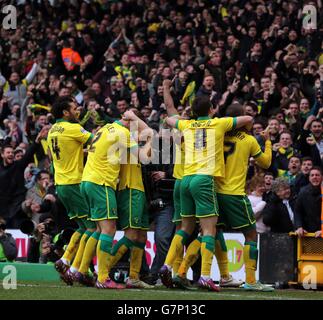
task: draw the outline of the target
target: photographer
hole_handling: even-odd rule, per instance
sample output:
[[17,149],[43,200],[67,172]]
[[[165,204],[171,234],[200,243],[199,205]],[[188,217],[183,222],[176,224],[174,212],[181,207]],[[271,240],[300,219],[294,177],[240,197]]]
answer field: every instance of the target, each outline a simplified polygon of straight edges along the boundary
[[14,238],[13,238],[11,234],[5,232],[6,227],[6,223],[5,220],[0,217],[0,262],[14,261],[16,259],[18,251],[16,246],[16,242]]
[[22,209],[35,223],[39,223],[40,214],[53,212],[56,203],[56,199],[54,195],[55,191],[54,187],[51,183],[49,173],[45,170],[40,170],[35,176],[35,184],[32,188],[28,190],[25,201],[22,204]]
[[171,142],[168,131],[162,128],[159,133],[154,136],[152,146],[152,162],[148,165],[143,166],[143,175],[151,219],[154,221],[155,231],[156,254],[151,269],[151,273],[154,281],[156,281],[158,277],[158,271],[163,264],[168,251],[171,240],[174,232],[175,226],[172,221],[173,213],[173,191],[175,179],[173,177],[173,161],[172,157],[173,155]]
[[27,223],[25,222],[21,230],[23,232],[33,236],[30,239],[30,245],[29,245],[27,261],[35,263],[48,263],[57,261],[64,253],[64,246],[68,243],[71,233],[65,230],[58,234],[58,228],[56,224],[52,215],[48,213],[45,213],[40,216],[39,221],[39,225],[33,222]]

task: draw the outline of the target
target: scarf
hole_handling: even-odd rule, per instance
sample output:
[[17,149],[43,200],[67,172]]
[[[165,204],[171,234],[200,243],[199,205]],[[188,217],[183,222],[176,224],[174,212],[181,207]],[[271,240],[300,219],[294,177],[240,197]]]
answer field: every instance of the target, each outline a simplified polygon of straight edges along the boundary
[[293,148],[290,148],[286,149],[282,147],[281,146],[278,150],[279,154],[284,155],[288,158],[286,159],[289,159],[294,155]]

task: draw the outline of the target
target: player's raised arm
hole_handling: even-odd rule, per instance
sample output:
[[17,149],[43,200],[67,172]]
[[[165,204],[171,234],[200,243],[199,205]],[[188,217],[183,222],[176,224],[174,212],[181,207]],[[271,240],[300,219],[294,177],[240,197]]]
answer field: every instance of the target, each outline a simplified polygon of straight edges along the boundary
[[268,169],[270,167],[272,159],[272,145],[270,139],[269,132],[267,129],[264,131],[260,133],[262,134],[260,134],[265,141],[265,150],[263,153],[260,149],[260,151],[261,152],[254,156],[257,165],[264,169]]
[[139,156],[140,162],[145,164],[148,163],[149,163],[151,157],[152,141],[152,136],[148,134],[145,145],[143,147],[139,148]]
[[178,120],[176,117],[167,117],[165,120],[166,124],[170,127],[175,128],[177,128],[177,124]]
[[250,125],[253,123],[253,117],[249,116],[239,116],[234,119],[236,119],[235,126],[237,128],[239,128]]
[[168,117],[175,116],[179,116],[177,109],[175,107],[173,99],[171,95],[170,90],[172,83],[172,81],[168,79],[167,79],[163,81],[163,93],[164,101],[166,108]]
[[138,130],[139,133],[143,131],[144,130],[149,129],[149,126],[142,120],[131,110],[128,110],[123,114],[122,119],[126,121],[137,122]]

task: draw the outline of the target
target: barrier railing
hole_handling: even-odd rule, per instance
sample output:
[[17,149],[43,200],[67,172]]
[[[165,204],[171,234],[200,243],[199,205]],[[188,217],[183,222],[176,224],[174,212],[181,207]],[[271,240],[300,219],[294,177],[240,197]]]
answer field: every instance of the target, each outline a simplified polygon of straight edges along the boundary
[[[308,233],[301,237],[297,237],[297,268],[298,270],[297,283],[301,285],[314,283],[318,286],[323,286],[323,238],[319,237],[315,237],[315,233]],[[296,233],[289,233],[290,236],[297,236]]]

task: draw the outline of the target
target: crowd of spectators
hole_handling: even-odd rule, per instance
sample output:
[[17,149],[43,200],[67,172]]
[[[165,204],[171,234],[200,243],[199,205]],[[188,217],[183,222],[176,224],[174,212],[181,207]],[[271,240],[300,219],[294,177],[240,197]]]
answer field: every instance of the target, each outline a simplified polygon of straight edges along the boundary
[[[256,215],[258,232],[283,232],[296,231],[300,235],[307,231],[320,236],[321,195],[323,144],[323,103],[323,9],[321,0],[298,1],[294,0],[171,0],[102,0],[92,1],[71,0],[17,1],[17,30],[0,29],[0,137],[2,145],[0,171],[0,214],[7,222],[7,227],[18,228],[25,218],[32,219],[36,224],[51,216],[59,225],[59,230],[69,225],[55,195],[46,143],[39,139],[54,120],[49,108],[58,96],[73,95],[79,104],[80,120],[85,129],[95,132],[100,126],[119,118],[128,106],[138,108],[150,126],[157,131],[167,113],[163,98],[163,80],[172,79],[172,95],[178,112],[185,118],[190,117],[190,105],[195,96],[209,95],[216,116],[223,116],[227,106],[234,102],[243,103],[247,114],[255,117],[252,133],[263,147],[260,132],[268,128],[273,148],[273,162],[268,172],[260,172],[252,158],[248,174],[248,192]],[[149,173],[148,184],[171,180],[171,167],[160,167]],[[308,29],[303,26],[303,8],[307,4],[316,8],[317,28]],[[167,244],[173,231],[172,223],[156,214],[159,220],[164,220],[161,229],[160,250],[167,252]],[[171,209],[165,210],[169,202],[163,200],[157,210],[171,216]],[[0,1],[3,6],[16,1]],[[156,200],[153,194],[147,199]]]

